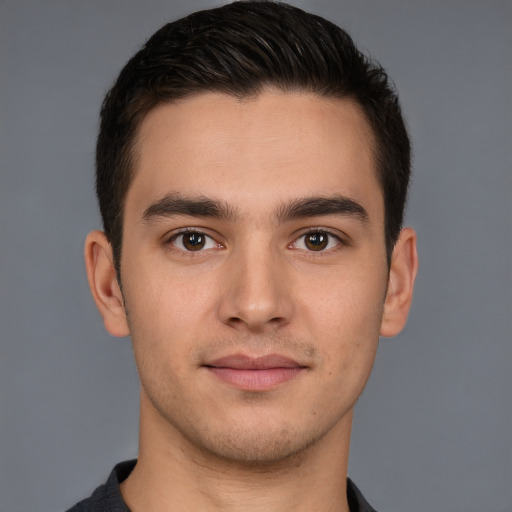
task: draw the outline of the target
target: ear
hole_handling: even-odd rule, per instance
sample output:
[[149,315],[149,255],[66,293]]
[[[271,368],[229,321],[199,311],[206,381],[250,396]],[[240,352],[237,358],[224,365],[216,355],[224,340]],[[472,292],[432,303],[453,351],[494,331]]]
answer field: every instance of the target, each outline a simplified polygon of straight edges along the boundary
[[418,259],[416,245],[416,234],[412,228],[404,228],[401,232],[392,254],[388,281],[388,285],[385,302],[380,334],[385,337],[389,337],[397,335],[405,326],[409,310],[412,302],[414,283],[418,268]]
[[121,289],[117,280],[113,257],[112,246],[102,231],[93,231],[87,236],[84,251],[86,269],[90,289],[97,307],[103,318],[106,330],[114,336],[122,337],[130,335]]

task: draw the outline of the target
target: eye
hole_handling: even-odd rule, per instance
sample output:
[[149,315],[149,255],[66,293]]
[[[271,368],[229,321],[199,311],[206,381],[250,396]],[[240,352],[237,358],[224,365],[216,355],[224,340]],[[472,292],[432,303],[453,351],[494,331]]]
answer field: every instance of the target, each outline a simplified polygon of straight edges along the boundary
[[316,230],[307,233],[298,238],[292,245],[293,248],[308,251],[319,252],[334,248],[341,243],[340,238],[326,231]]
[[175,235],[170,239],[170,243],[176,248],[183,251],[196,252],[219,247],[219,244],[209,236],[199,231],[185,231],[187,232],[182,232]]

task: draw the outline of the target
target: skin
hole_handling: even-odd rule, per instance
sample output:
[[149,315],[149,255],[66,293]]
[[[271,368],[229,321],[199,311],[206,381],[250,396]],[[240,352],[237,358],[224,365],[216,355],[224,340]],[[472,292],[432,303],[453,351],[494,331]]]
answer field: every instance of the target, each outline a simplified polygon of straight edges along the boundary
[[[345,484],[353,408],[369,377],[380,335],[393,336],[405,326],[417,270],[416,235],[410,227],[402,230],[388,269],[385,252],[383,195],[376,177],[372,134],[358,106],[348,100],[331,100],[304,93],[285,93],[268,89],[255,98],[239,100],[224,94],[206,93],[179,102],[156,107],[141,123],[135,176],[126,197],[121,265],[122,290],[116,279],[111,248],[103,233],[96,230],[88,236],[85,252],[90,287],[108,331],[115,336],[131,336],[141,382],[141,425],[139,462],[122,487],[123,496],[132,512],[185,510],[348,511]],[[221,379],[207,368],[211,362],[234,353],[254,358],[276,353],[291,359],[300,367],[294,377],[264,390],[247,390]],[[312,198],[341,200],[360,207],[363,212],[304,210],[296,205]],[[190,200],[203,201],[221,202],[222,215],[190,214]],[[185,233],[184,228],[203,236],[204,246]],[[328,245],[316,244],[319,235]],[[177,209],[177,199],[186,201]]]

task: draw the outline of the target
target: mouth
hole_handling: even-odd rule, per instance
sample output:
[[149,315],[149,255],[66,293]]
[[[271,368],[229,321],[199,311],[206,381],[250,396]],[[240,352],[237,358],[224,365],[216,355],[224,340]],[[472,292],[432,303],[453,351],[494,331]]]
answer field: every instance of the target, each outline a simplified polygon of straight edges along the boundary
[[273,354],[260,357],[252,357],[242,354],[235,354],[229,356],[220,358],[202,366],[215,377],[242,390],[249,391],[264,391],[272,389],[295,378],[308,368],[289,358],[278,354]]

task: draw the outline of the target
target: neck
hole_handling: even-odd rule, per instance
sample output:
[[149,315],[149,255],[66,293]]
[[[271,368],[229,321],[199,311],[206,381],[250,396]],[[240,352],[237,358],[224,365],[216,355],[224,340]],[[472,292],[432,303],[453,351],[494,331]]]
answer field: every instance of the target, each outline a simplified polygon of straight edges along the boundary
[[279,461],[267,462],[243,462],[227,460],[197,447],[161,418],[151,406],[143,401],[141,405],[141,424],[139,457],[136,467],[121,487],[123,497],[132,512],[218,511],[228,512],[243,510],[247,512],[285,512],[290,511],[349,512],[346,494],[346,481],[350,430],[352,411],[318,441],[300,453]]

